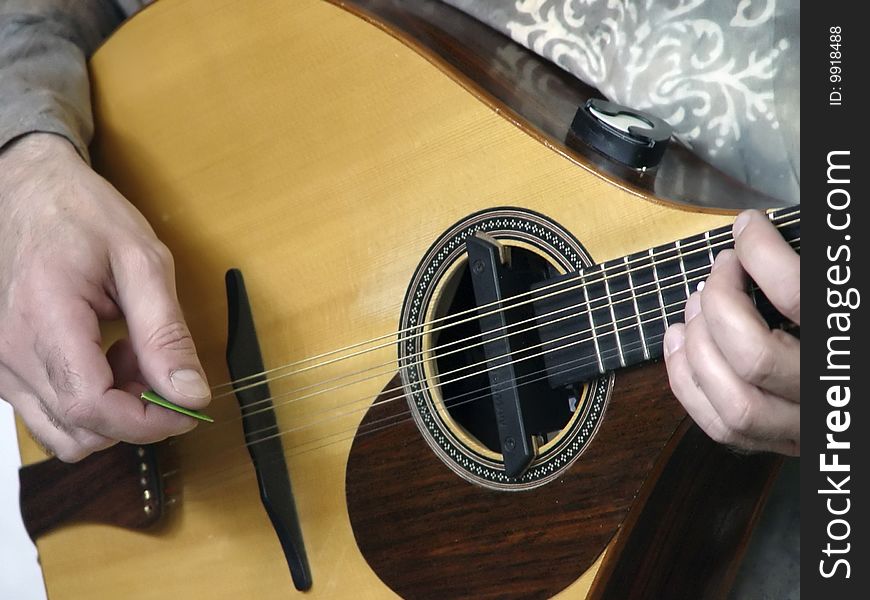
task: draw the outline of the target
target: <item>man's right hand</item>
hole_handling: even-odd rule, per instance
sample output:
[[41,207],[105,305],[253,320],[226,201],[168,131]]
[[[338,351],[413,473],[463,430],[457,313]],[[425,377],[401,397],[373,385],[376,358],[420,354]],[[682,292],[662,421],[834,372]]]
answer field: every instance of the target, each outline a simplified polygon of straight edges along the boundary
[[[174,403],[198,410],[209,404],[210,392],[177,300],[172,257],[140,213],[107,182],[88,167],[64,138],[49,134],[30,134],[0,152],[0,397],[10,402],[38,440],[63,461],[75,461],[116,442],[149,443],[193,429],[196,420],[139,400],[138,393],[150,387]],[[101,349],[99,321],[117,319],[125,316],[131,339],[118,342],[104,355]]]

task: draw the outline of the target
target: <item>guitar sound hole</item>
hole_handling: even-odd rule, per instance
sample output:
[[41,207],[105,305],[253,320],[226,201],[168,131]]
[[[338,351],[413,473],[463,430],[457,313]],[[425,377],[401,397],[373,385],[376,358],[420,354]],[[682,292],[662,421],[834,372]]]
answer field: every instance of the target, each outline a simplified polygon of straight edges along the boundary
[[[463,260],[446,278],[432,315],[437,319],[448,317],[432,334],[428,347],[434,351],[439,393],[455,427],[490,451],[497,453],[501,451],[479,324],[468,311],[476,308],[475,297],[467,260]],[[507,307],[517,304],[523,305],[507,309],[508,327],[525,423],[528,431],[545,443],[557,435],[568,423],[581,402],[582,390],[574,386],[551,389],[544,376],[545,365],[540,354],[541,341],[534,327],[534,315],[531,303],[524,304],[519,300],[505,303]],[[551,264],[539,254],[521,246],[510,246],[511,267],[522,274],[523,283],[528,285],[551,277],[557,273]],[[529,290],[524,286],[512,292],[512,296]]]

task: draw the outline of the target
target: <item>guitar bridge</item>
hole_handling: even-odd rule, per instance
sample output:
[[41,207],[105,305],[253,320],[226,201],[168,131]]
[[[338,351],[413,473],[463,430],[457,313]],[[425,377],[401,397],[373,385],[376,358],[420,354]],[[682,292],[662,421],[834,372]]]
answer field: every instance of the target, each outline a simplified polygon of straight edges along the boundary
[[225,276],[228,302],[228,322],[227,363],[241,411],[246,444],[256,472],[261,500],[282,546],[296,590],[305,591],[311,587],[312,579],[281,440],[263,364],[250,306],[241,272],[232,268]]

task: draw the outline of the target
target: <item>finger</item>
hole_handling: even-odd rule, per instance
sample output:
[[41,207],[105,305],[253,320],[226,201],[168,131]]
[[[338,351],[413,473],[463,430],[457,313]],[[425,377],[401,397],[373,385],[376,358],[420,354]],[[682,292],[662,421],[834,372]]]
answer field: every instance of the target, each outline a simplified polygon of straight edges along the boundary
[[792,455],[799,454],[799,445],[796,451],[793,444],[777,441],[755,440],[729,429],[697,383],[686,356],[684,337],[686,332],[683,324],[677,324],[668,329],[665,336],[665,359],[671,388],[677,398],[695,423],[714,441],[751,451],[769,451]]
[[695,380],[685,352],[685,326],[681,324],[674,324],[666,331],[664,341],[664,354],[671,388],[677,398],[695,422],[712,438],[721,443],[734,443],[737,436],[727,428]]
[[76,437],[59,428],[42,414],[34,397],[24,397],[16,405],[16,410],[21,417],[35,441],[45,452],[56,457],[63,462],[71,463],[78,462],[93,453],[108,448],[118,441],[94,434],[87,439]]
[[757,211],[745,211],[739,215],[734,224],[735,250],[744,269],[757,284],[779,312],[799,325],[800,321],[800,257],[783,238],[765,215]]
[[[128,391],[114,388],[115,377],[106,358],[101,351],[99,329],[96,317],[88,305],[80,300],[60,303],[45,319],[37,354],[44,364],[45,378],[54,395],[54,411],[59,419],[70,428],[83,428],[111,438],[134,443],[150,443],[188,431],[197,424],[194,419],[142,401]],[[51,393],[43,393],[47,400]]]
[[43,450],[65,462],[77,462],[92,453],[113,446],[117,441],[86,431],[73,432],[64,426],[60,426],[56,416],[52,413],[45,402],[25,386],[21,380],[10,371],[0,367],[0,387],[3,391],[4,399],[12,405],[29,430],[33,438]]
[[708,327],[714,343],[739,378],[748,383],[761,388],[777,396],[800,402],[800,342],[794,337],[780,330],[771,330],[757,311],[752,301],[745,292],[746,277],[733,251],[723,251],[719,256],[700,296],[700,302],[705,322]]
[[183,317],[176,295],[172,258],[165,246],[134,246],[114,257],[112,262],[119,302],[126,318],[131,341],[142,373],[149,384],[159,393],[169,400],[190,408],[199,409],[207,406],[211,395],[190,334]]
[[139,370],[138,363],[129,340],[125,338],[117,341],[111,346],[106,355],[108,361],[114,375],[114,387],[122,390],[138,398],[147,390],[148,386]]
[[114,387],[121,389],[127,384],[133,382],[139,382],[146,385],[143,375],[139,369],[138,361],[129,339],[124,338],[115,342],[106,353],[106,357],[112,371],[114,379]]
[[700,313],[701,309],[700,292],[694,292],[689,296],[684,309],[684,322],[688,323]]
[[702,312],[685,327],[685,355],[693,378],[726,429],[724,435],[735,439],[744,438],[766,442],[773,446],[787,444],[800,438],[800,405],[767,393],[740,379],[727,362],[713,340]]

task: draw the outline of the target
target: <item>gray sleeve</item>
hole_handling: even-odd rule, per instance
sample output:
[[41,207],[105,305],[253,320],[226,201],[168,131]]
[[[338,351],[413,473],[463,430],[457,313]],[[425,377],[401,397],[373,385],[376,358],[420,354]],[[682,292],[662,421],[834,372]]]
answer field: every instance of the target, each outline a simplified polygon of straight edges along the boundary
[[99,44],[124,18],[124,14],[112,0],[0,0],[0,150],[14,139],[31,132],[48,132],[64,136],[72,142],[83,157],[87,158],[87,149],[93,130],[86,60]]

